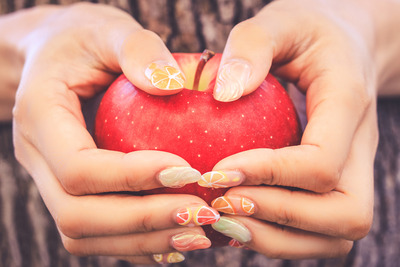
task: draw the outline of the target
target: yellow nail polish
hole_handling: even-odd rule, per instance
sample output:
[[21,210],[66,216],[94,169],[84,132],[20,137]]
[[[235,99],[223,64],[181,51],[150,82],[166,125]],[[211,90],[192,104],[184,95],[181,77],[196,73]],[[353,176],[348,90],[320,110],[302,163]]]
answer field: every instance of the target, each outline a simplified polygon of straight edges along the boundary
[[184,88],[185,78],[182,72],[177,68],[169,64],[161,62],[154,62],[149,65],[145,71],[145,75],[156,88],[164,90],[172,90]]
[[155,254],[154,253],[153,258],[157,263],[161,264],[166,263],[176,263],[184,261],[185,259],[184,255],[178,252],[173,252],[171,253],[159,254]]
[[216,188],[224,188],[236,186],[240,184],[244,181],[245,177],[241,172],[237,171],[214,171],[203,174],[201,178],[198,182],[199,185],[203,187]]

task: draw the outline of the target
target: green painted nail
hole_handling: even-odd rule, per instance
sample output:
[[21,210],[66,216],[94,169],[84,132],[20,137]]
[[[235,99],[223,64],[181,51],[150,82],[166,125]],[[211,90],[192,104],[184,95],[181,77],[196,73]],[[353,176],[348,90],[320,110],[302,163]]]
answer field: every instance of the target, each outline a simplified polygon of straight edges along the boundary
[[213,224],[212,223],[212,228],[217,231],[229,237],[233,238],[242,243],[250,242],[251,238],[251,233],[246,227],[246,226],[237,220],[233,219],[229,217],[222,216],[219,221]]

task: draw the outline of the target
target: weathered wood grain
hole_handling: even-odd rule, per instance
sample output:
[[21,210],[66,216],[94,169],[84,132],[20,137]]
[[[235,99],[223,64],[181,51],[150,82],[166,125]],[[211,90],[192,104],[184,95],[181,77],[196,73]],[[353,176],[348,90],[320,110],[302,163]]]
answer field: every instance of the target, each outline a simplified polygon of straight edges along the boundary
[[[290,261],[268,259],[256,252],[229,248],[191,252],[187,253],[187,260],[175,266],[228,266],[232,267],[251,266],[278,266],[283,267],[296,266],[316,266],[320,267],[339,266],[369,266],[390,267],[400,266],[400,108],[400,99],[380,100],[378,106],[380,141],[375,164],[375,215],[372,229],[367,237],[357,242],[349,255],[342,259]],[[27,173],[16,161],[13,155],[12,136],[12,125],[7,123],[0,125],[0,267],[20,267],[30,266],[37,267],[80,266],[84,267],[131,266],[127,263],[103,257],[90,257],[78,258],[67,253],[61,243],[54,223],[42,201],[34,183]],[[269,1],[253,0],[126,0],[100,0],[99,2],[110,4],[121,8],[132,14],[144,27],[159,34],[171,51],[196,52],[208,48],[221,53],[232,26],[253,15]],[[1,0],[0,5],[0,15],[19,9],[47,3],[70,4],[75,0]]]

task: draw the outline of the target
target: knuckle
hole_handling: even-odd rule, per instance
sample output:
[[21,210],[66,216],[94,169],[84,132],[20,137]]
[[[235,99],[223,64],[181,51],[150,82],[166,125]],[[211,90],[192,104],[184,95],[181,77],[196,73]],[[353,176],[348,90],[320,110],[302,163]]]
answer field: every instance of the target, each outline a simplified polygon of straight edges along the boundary
[[240,38],[238,40],[244,39],[243,38],[243,36],[266,36],[266,32],[264,30],[260,25],[260,24],[255,22],[254,19],[248,19],[246,20],[241,22],[234,26],[230,34],[230,37],[236,38]]
[[79,240],[72,239],[65,236],[64,236],[60,239],[62,239],[62,243],[65,249],[71,254],[77,256],[86,256],[89,255],[85,252],[83,250],[79,244]]
[[367,211],[364,207],[364,209],[358,207],[350,210],[349,211],[347,222],[344,224],[348,226],[344,234],[345,238],[351,240],[358,240],[366,236],[369,232],[371,228],[372,224],[372,211]]
[[66,238],[73,239],[79,239],[84,237],[84,235],[82,231],[82,222],[80,219],[79,212],[76,207],[72,208],[67,208],[60,212],[54,219],[57,226],[59,230]]
[[155,228],[153,224],[153,217],[151,213],[146,213],[140,220],[139,225],[137,230],[141,232],[152,232],[156,229]]
[[312,174],[315,180],[314,191],[320,193],[325,193],[334,190],[337,186],[340,180],[343,168],[342,163],[335,162],[331,159],[324,159],[323,156],[319,155],[320,160],[316,161],[319,164],[314,164],[314,167],[312,169]]

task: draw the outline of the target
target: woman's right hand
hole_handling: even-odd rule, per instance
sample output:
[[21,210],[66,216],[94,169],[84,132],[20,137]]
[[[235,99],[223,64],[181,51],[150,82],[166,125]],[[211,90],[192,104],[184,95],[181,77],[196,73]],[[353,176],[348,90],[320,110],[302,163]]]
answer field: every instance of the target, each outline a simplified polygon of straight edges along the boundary
[[[133,192],[165,186],[175,187],[200,180],[200,173],[190,167],[186,161],[179,157],[165,152],[147,151],[124,153],[98,149],[86,127],[82,113],[80,100],[92,97],[109,85],[122,71],[135,85],[152,94],[164,95],[178,92],[181,88],[162,88],[152,82],[148,67],[156,61],[161,68],[164,64],[179,68],[172,56],[158,36],[144,29],[126,13],[108,6],[81,3],[66,7],[43,6],[9,15],[8,20],[11,29],[25,29],[25,33],[14,32],[10,38],[23,53],[25,63],[15,102],[13,128],[16,157],[28,171],[35,181],[42,197],[57,225],[64,245],[69,252],[79,255],[108,255],[138,263],[154,263],[153,253],[157,255],[156,259],[162,262],[182,260],[182,255],[170,252],[207,248],[210,244],[198,222],[192,221],[190,228],[180,226],[176,220],[180,213],[201,206],[207,211],[211,209],[201,198],[190,195],[153,195],[140,197],[132,194],[123,194],[114,192]],[[220,216],[213,210],[215,218],[206,224],[215,222]]]

